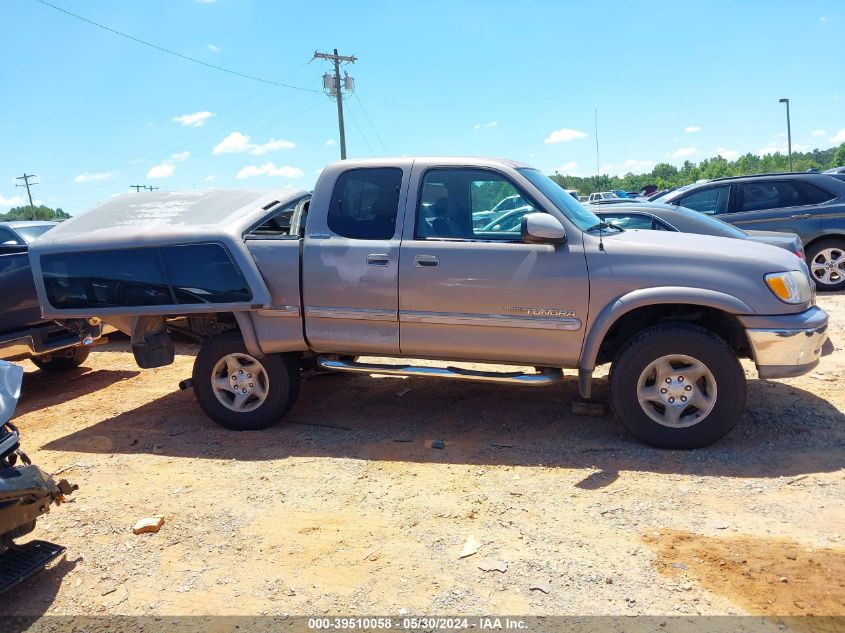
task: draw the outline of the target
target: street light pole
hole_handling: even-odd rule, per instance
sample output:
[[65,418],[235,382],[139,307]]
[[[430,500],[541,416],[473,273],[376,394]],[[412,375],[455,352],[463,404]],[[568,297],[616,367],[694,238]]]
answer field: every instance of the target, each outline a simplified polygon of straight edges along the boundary
[[792,172],[793,170],[792,154],[791,143],[791,128],[790,117],[789,98],[781,98],[778,103],[785,103],[786,105],[787,126],[788,136],[788,157],[789,171]]

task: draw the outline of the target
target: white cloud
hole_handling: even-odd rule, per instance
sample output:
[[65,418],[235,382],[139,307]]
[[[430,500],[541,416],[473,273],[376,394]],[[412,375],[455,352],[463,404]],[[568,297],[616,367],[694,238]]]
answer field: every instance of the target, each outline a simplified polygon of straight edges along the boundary
[[577,168],[578,164],[574,161],[570,161],[557,168],[555,171],[567,173]]
[[5,206],[14,207],[24,203],[23,196],[17,195],[8,198],[0,194],[0,206]]
[[699,132],[703,129],[699,126],[691,125],[692,126],[687,126],[684,130],[684,132],[689,133],[694,133]]
[[694,147],[683,147],[678,149],[670,155],[674,158],[685,158],[690,157],[698,153],[698,150]]
[[328,147],[337,145],[336,144],[336,143],[333,139],[329,139],[325,141],[324,146]]
[[99,182],[107,180],[115,176],[117,172],[85,172],[78,175],[74,178],[74,182],[78,184],[93,182]]
[[218,154],[231,153],[242,153],[248,151],[250,145],[249,140],[250,137],[238,132],[232,132],[213,148],[212,153],[216,155]]
[[271,138],[268,142],[262,145],[256,145],[251,148],[250,153],[254,155],[263,155],[269,152],[281,149],[292,149],[296,147],[296,144],[287,140],[277,140]]
[[213,44],[209,43],[208,45],[207,43],[207,49],[213,53],[219,53],[221,49],[217,46]]
[[822,137],[826,135],[827,131],[823,129],[817,129],[812,132],[812,136],[815,137]]
[[552,144],[571,141],[577,139],[586,138],[586,133],[570,128],[563,128],[558,130],[553,131],[544,141],[545,144]]
[[841,143],[845,142],[845,127],[839,130],[837,134],[829,138],[829,142],[834,143]]
[[629,159],[619,164],[606,164],[601,166],[600,171],[603,174],[610,174],[618,176],[623,176],[628,173],[639,174],[651,171],[654,165],[653,161],[647,160],[643,160]]
[[828,20],[827,16],[821,16],[819,19],[819,21],[823,23],[827,21]]
[[[760,156],[769,154],[780,153],[784,155],[788,154],[789,149],[787,143],[779,143],[774,141],[769,143],[766,147],[760,148],[757,152]],[[792,147],[793,152],[803,151],[806,147],[801,144],[793,144]]]
[[190,157],[190,151],[187,150],[182,152],[171,155],[170,160],[176,163],[183,162]]
[[184,126],[197,127],[201,127],[211,118],[215,116],[212,112],[206,111],[202,111],[194,113],[177,116],[172,118],[172,121],[180,124]]
[[212,181],[216,179],[216,175],[212,174],[205,177],[205,181]]
[[716,155],[720,156],[728,160],[734,160],[739,157],[739,152],[734,150],[730,150],[725,148],[720,147],[715,150]]
[[167,178],[172,176],[175,170],[175,166],[167,163],[157,165],[153,166],[147,173],[147,178]]
[[620,174],[627,173],[642,173],[650,171],[654,165],[653,161],[645,160],[641,160],[629,159],[622,163],[621,167]]
[[474,125],[474,129],[477,130],[484,128],[493,128],[497,126],[499,122],[495,121],[491,121],[486,123]]
[[242,179],[259,176],[263,176],[280,177],[292,179],[301,177],[305,174],[300,168],[282,165],[278,167],[271,161],[260,166],[252,165],[243,167],[236,175],[236,179]]
[[296,147],[296,144],[287,140],[282,140],[270,139],[267,143],[261,144],[252,143],[249,136],[239,132],[232,132],[213,148],[212,152],[214,155],[232,153],[237,154],[248,152],[253,155],[263,155],[267,153],[281,149],[292,149]]

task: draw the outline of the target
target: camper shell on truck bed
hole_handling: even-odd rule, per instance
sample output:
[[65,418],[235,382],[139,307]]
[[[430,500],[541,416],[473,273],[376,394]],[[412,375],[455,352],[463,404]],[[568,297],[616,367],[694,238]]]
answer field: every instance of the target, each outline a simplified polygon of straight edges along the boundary
[[[470,157],[402,158],[341,161],[323,169],[312,194],[292,189],[130,194],[113,200],[57,228],[30,252],[42,310],[50,318],[98,317],[132,335],[132,349],[141,368],[171,363],[175,349],[169,333],[178,327],[202,340],[191,380],[200,407],[220,425],[243,430],[267,427],[284,415],[296,399],[301,375],[311,369],[489,381],[535,386],[553,385],[562,379],[562,368],[577,369],[580,395],[589,399],[594,367],[611,361],[610,402],[619,419],[640,439],[659,446],[686,448],[705,445],[724,435],[739,419],[745,400],[745,377],[737,358],[753,358],[761,378],[796,376],[811,370],[829,346],[826,313],[817,307],[807,266],[790,252],[767,245],[721,237],[621,229],[604,223],[541,172],[516,161]],[[474,223],[473,217],[516,195],[529,208],[519,222]],[[427,367],[416,358],[534,367],[534,372]],[[368,356],[393,357],[396,362],[377,365],[356,360]]]

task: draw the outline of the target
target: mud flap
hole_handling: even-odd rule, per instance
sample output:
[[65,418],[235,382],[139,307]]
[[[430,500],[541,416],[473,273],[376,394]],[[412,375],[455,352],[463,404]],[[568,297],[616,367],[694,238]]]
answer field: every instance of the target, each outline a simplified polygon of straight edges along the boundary
[[168,365],[174,361],[175,351],[173,342],[166,329],[164,316],[140,316],[135,319],[132,326],[131,341],[132,350],[137,364],[141,369],[153,368]]
[[40,540],[33,540],[21,545],[11,545],[7,551],[0,555],[0,594],[21,583],[35,574],[66,551],[64,547]]

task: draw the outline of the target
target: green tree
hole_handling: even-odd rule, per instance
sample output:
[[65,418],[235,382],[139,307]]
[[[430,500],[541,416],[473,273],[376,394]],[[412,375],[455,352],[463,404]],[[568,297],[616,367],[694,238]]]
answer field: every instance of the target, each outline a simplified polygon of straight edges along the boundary
[[845,143],[842,143],[836,150],[831,162],[831,167],[840,167],[845,166]]
[[27,220],[31,219],[38,220],[63,220],[72,217],[60,208],[54,209],[43,205],[39,205],[32,210],[29,206],[14,207],[8,212],[4,214],[0,214],[0,221],[23,220]]

